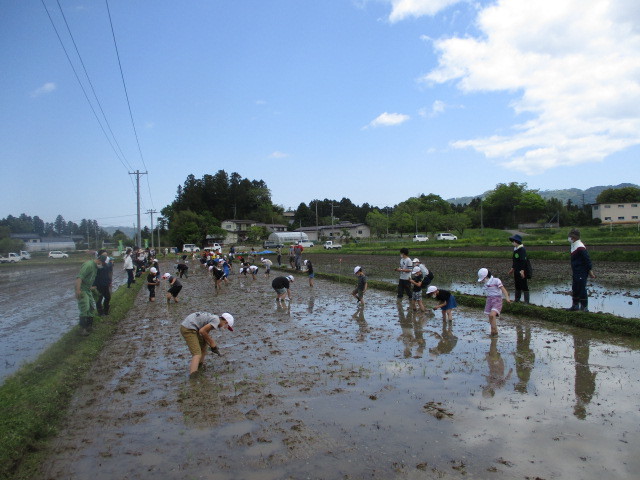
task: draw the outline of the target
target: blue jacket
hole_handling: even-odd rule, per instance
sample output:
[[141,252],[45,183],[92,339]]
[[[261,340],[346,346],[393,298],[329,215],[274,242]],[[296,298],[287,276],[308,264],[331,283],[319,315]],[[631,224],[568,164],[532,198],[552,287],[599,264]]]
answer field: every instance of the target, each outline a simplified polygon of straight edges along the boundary
[[571,262],[572,272],[574,277],[582,278],[586,278],[590,270],[592,270],[592,263],[590,259],[589,255],[585,247],[578,247],[575,251],[571,253]]

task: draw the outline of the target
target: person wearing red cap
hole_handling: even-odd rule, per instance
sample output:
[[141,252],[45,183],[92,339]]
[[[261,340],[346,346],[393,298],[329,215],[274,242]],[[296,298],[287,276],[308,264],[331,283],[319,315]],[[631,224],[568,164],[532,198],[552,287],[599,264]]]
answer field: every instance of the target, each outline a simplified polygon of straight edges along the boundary
[[180,328],[180,332],[186,342],[192,356],[190,364],[190,376],[193,377],[198,371],[199,367],[204,364],[206,353],[206,345],[210,347],[211,352],[221,356],[220,352],[215,341],[211,335],[213,330],[221,330],[226,329],[233,332],[234,318],[230,313],[224,313],[217,315],[207,312],[194,312],[187,316],[181,324]]

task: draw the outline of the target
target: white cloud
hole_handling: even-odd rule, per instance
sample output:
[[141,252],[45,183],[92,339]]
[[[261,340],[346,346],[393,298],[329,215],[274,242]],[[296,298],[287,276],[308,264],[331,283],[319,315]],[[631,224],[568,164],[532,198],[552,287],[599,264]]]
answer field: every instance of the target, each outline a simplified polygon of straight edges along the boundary
[[270,154],[268,158],[272,158],[277,159],[290,157],[288,156],[290,155],[283,152],[278,151],[274,151],[274,152]]
[[35,90],[31,92],[31,97],[36,97],[53,92],[57,88],[56,84],[52,82],[48,82],[43,85]]
[[389,19],[392,23],[403,20],[409,17],[432,16],[452,5],[460,2],[462,0],[391,0],[392,8]]
[[410,118],[408,115],[396,113],[392,113],[384,112],[372,121],[364,128],[373,127],[373,128],[383,126],[392,126],[399,125],[409,120]]
[[495,158],[509,168],[529,173],[537,173],[561,165],[573,165],[601,160],[618,151],[640,143],[640,19],[640,11],[637,0],[619,0],[612,2],[605,0],[564,0],[560,2],[553,0],[501,0],[479,12],[477,23],[482,36],[445,38],[434,42],[440,64],[423,79],[429,82],[440,83],[457,81],[457,87],[466,93],[494,91],[505,91],[515,95],[511,106],[516,114],[526,114],[528,121],[513,126],[511,134],[454,142],[453,146],[460,148],[471,147],[491,158]]

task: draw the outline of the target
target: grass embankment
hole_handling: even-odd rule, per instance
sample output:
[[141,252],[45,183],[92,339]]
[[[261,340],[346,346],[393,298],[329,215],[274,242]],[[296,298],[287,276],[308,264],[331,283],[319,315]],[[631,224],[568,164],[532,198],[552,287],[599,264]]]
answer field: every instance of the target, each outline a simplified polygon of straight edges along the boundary
[[[559,324],[568,325],[627,336],[640,337],[640,319],[634,318],[626,318],[604,313],[572,311],[549,307],[544,307],[530,304],[526,305],[522,303],[504,303],[503,312],[508,314],[527,317]],[[483,296],[463,294],[458,292],[454,292],[458,304],[483,309],[487,298]],[[354,276],[315,272],[315,277],[342,282],[355,286],[356,281]],[[374,280],[368,280],[368,287],[396,293],[398,285],[386,282]],[[286,271],[290,272],[290,270],[275,267],[276,270]]]
[[[38,357],[37,361],[25,365],[0,386],[0,479],[31,479],[41,460],[40,455],[47,439],[54,435],[75,390],[82,382],[92,363],[115,331],[119,321],[123,319],[131,307],[143,282],[137,282],[129,290],[123,284],[112,296],[110,313],[109,317],[95,318],[93,333],[87,337],[79,336],[76,326]],[[28,331],[24,339],[28,342]]]

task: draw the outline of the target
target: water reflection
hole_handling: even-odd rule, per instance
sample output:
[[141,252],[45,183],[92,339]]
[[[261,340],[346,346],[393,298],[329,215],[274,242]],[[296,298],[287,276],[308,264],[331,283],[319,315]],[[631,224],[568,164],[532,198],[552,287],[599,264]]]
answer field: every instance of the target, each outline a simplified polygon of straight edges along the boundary
[[[409,308],[407,312],[401,301],[397,301],[397,305],[399,322],[401,327],[401,334],[399,338],[402,342],[404,346],[403,353],[404,358],[409,358],[411,357],[418,358],[422,357],[426,344],[424,337],[423,325],[426,320],[426,315],[422,312],[414,312]],[[414,347],[417,347],[415,355],[411,352]]]
[[431,332],[433,336],[439,340],[438,344],[434,347],[429,349],[430,354],[434,355],[447,354],[451,353],[456,346],[459,338],[454,334],[452,329],[453,325],[452,321],[442,320],[442,329],[440,335],[436,332]]
[[575,395],[574,415],[583,421],[586,417],[586,406],[590,403],[595,390],[595,380],[597,372],[590,372],[589,359],[590,349],[589,340],[575,334],[573,335],[574,349],[575,371],[575,383],[574,387]]
[[366,341],[366,335],[369,331],[368,325],[365,318],[364,313],[364,308],[361,304],[352,316],[358,325],[358,330],[357,341],[362,342]]
[[484,376],[487,383],[482,389],[482,396],[486,398],[494,396],[497,389],[503,388],[512,373],[513,369],[509,369],[509,371],[505,376],[505,363],[497,347],[498,343],[498,338],[493,336],[490,340],[490,347],[485,357],[488,365],[489,374]]
[[524,394],[528,393],[527,387],[535,361],[535,352],[530,348],[531,336],[531,328],[518,325],[516,327],[516,350],[514,353],[516,369],[516,373],[519,381],[514,386],[514,390]]

